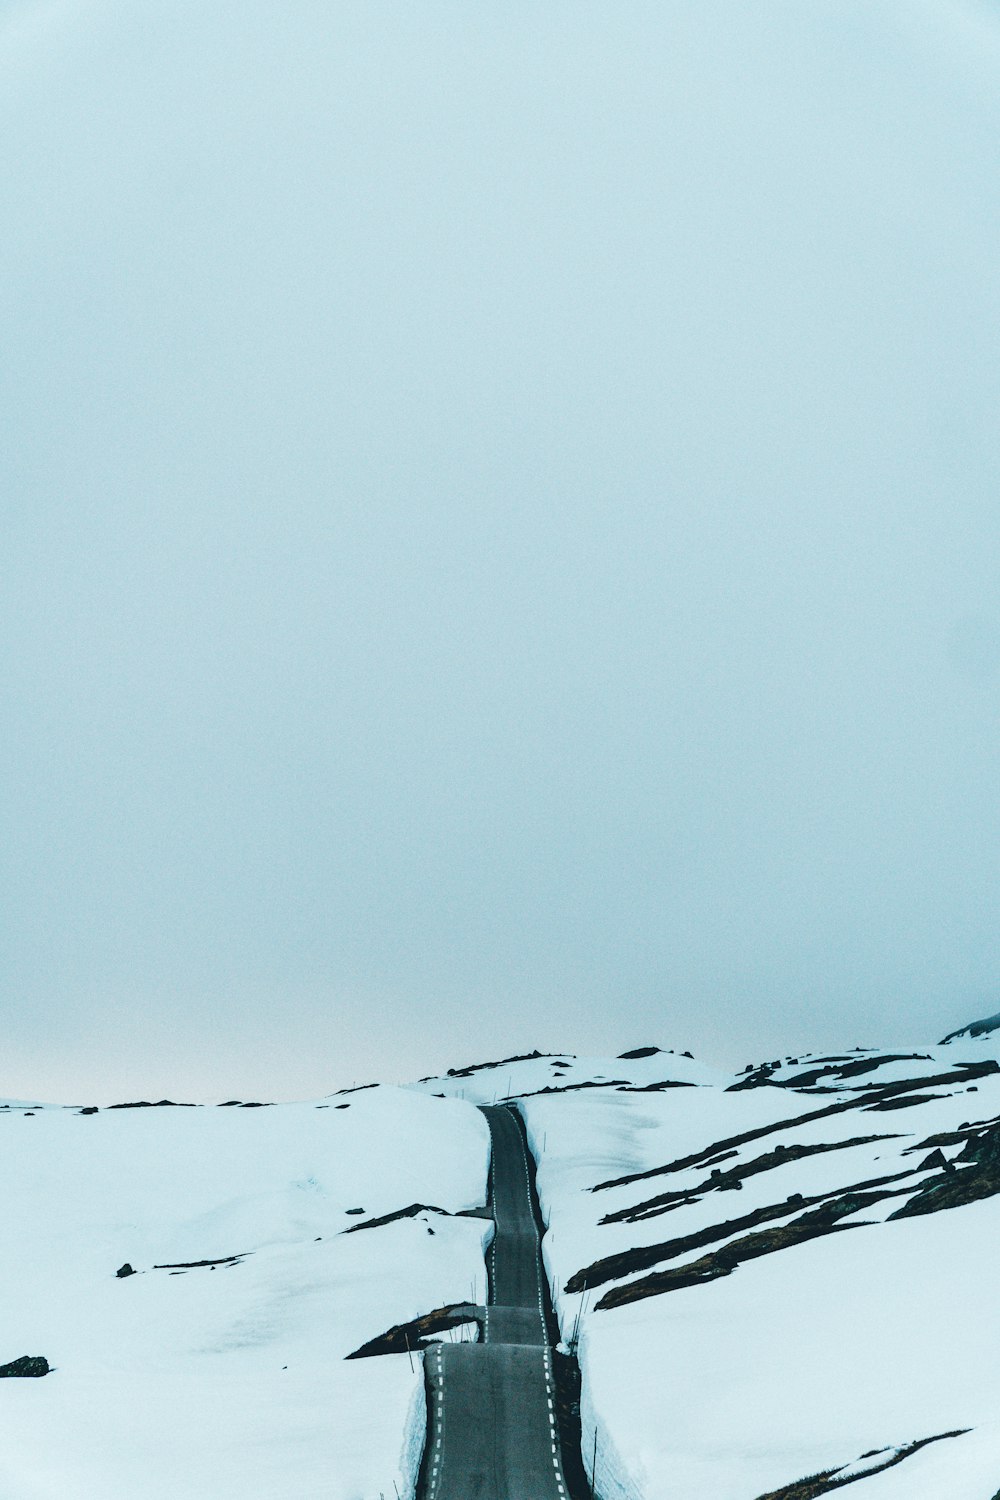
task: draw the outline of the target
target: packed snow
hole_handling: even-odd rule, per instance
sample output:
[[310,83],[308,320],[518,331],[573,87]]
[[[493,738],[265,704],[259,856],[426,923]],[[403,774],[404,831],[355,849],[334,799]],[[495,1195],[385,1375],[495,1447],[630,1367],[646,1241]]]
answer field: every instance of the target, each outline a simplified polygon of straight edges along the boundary
[[[14,1106],[1,1112],[0,1192],[4,1206],[0,1275],[6,1291],[0,1360],[43,1354],[54,1368],[50,1377],[0,1383],[0,1494],[13,1500],[176,1500],[286,1500],[289,1495],[337,1500],[410,1499],[423,1446],[425,1414],[421,1360],[404,1354],[344,1362],[353,1349],[390,1327],[438,1307],[484,1297],[486,1221],[456,1214],[485,1202],[489,1146],[483,1117],[468,1105],[394,1088],[374,1088],[311,1103],[248,1109],[239,1107],[103,1109],[85,1117],[76,1110]],[[350,1226],[417,1202],[442,1209],[350,1234]],[[179,1264],[211,1260],[224,1263],[178,1271]],[[127,1261],[138,1274],[115,1275]]]
[[[583,1453],[589,1472],[596,1435],[596,1487],[603,1500],[754,1500],[810,1475],[861,1476],[871,1500],[992,1500],[1000,1484],[1000,1365],[1000,1307],[991,1293],[1000,1223],[1000,1196],[909,1217],[891,1218],[924,1187],[954,1192],[970,1148],[1000,1114],[1000,1072],[989,1072],[1000,1047],[981,1036],[972,1047],[953,1042],[913,1056],[860,1052],[832,1062],[806,1058],[779,1061],[745,1077],[642,1095],[616,1085],[559,1096],[531,1094],[519,1102],[539,1164],[538,1189],[548,1231],[542,1244],[565,1342],[578,1349],[583,1375]],[[742,1261],[703,1283],[663,1287],[631,1302],[627,1289],[660,1272],[680,1270],[752,1234],[786,1226],[817,1205],[838,1205],[830,1232]],[[664,1254],[612,1276],[599,1262],[659,1245]],[[909,1444],[938,1437],[890,1467],[880,1467]],[[851,1211],[851,1192],[873,1198]],[[820,1069],[816,1082],[789,1086]],[[945,1165],[927,1164],[935,1150]],[[610,1293],[618,1305],[598,1305]]]
[[992,1293],[1000,1210],[1000,1037],[973,1025],[933,1048],[771,1059],[732,1077],[679,1052],[644,1046],[616,1059],[537,1054],[459,1067],[406,1088],[370,1087],[302,1105],[79,1110],[11,1102],[0,1108],[0,1180],[6,1209],[0,1268],[9,1298],[0,1361],[44,1354],[52,1375],[0,1384],[0,1493],[15,1500],[174,1500],[272,1500],[292,1494],[346,1500],[412,1500],[426,1432],[421,1352],[347,1356],[437,1309],[451,1309],[453,1325],[423,1337],[474,1337],[473,1309],[486,1300],[487,1186],[489,1131],[476,1104],[507,1100],[522,1113],[536,1161],[545,1261],[564,1346],[580,1358],[583,1462],[601,1500],[768,1500],[808,1476],[861,1485],[873,1500],[994,1500],[1000,1481],[1000,1310]]

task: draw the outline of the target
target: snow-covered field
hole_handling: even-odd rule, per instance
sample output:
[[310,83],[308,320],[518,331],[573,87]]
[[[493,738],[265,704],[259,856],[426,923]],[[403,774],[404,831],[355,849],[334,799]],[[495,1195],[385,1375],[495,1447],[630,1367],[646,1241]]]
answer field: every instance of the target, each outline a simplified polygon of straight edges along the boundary
[[[485,1202],[489,1131],[475,1103],[516,1100],[538,1163],[544,1256],[565,1344],[581,1358],[583,1458],[602,1500],[806,1500],[856,1481],[873,1500],[996,1500],[1000,1484],[1000,1307],[993,1292],[1000,1210],[1000,1027],[920,1051],[775,1060],[734,1078],[680,1054],[647,1048],[618,1059],[535,1056],[462,1068],[405,1089],[374,1087],[299,1105],[79,1110],[19,1103],[0,1108],[1,1278],[6,1292],[0,1360],[43,1354],[54,1368],[49,1378],[0,1382],[0,1495],[6,1500],[276,1500],[290,1495],[340,1500],[410,1500],[424,1442],[422,1355],[346,1360],[361,1345],[434,1309],[484,1300],[488,1220],[462,1214]],[[417,1203],[426,1209],[370,1226]]]
[[[345,1362],[346,1354],[392,1325],[484,1292],[484,1220],[448,1216],[485,1202],[489,1131],[471,1106],[379,1087],[298,1106],[110,1109],[88,1116],[66,1108],[0,1109],[1,1283],[4,1289],[1,1361],[43,1354],[55,1369],[48,1378],[0,1382],[0,1495],[6,1500],[193,1500],[375,1500],[412,1495],[425,1421],[421,1359],[399,1355]],[[345,1235],[355,1223],[400,1209],[417,1201],[444,1210]],[[154,1268],[233,1256],[238,1261],[180,1271]],[[115,1272],[127,1261],[139,1273],[119,1280]]]
[[[583,1451],[589,1470],[596,1432],[597,1490],[607,1500],[757,1500],[820,1473],[842,1482],[853,1472],[866,1473],[864,1495],[880,1500],[993,1500],[1000,1488],[1000,1304],[993,1290],[1000,1229],[1000,1074],[996,1039],[964,1036],[904,1060],[873,1051],[830,1062],[806,1059],[739,1079],[701,1079],[702,1087],[641,1093],[619,1086],[527,1097],[520,1103],[536,1153],[543,1146],[537,1183],[548,1232],[543,1245],[565,1340],[578,1345],[583,1377]],[[664,1077],[678,1076],[676,1058],[663,1054],[644,1064]],[[581,1071],[615,1077],[622,1064],[586,1064]],[[938,1437],[886,1469],[880,1467],[911,1444]]]

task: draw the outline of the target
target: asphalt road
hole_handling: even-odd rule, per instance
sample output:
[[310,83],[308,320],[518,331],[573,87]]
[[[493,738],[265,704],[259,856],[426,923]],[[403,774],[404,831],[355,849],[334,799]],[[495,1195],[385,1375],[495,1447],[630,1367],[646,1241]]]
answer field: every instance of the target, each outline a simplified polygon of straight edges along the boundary
[[546,1320],[548,1293],[541,1267],[539,1235],[532,1207],[533,1166],[518,1122],[505,1106],[483,1108],[492,1136],[491,1202],[497,1230],[488,1259],[490,1287],[483,1342],[475,1344],[441,1344],[424,1354],[429,1394],[428,1441],[423,1490],[425,1500],[567,1500],[556,1425],[554,1381]]

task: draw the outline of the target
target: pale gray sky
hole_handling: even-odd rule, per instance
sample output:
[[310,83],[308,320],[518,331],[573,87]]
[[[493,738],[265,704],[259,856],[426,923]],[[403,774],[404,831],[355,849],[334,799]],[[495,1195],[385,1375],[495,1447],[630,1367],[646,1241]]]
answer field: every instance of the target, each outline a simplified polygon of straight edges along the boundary
[[928,1039],[997,1007],[1000,647],[998,515],[1000,25],[994,6],[962,0],[689,0],[475,4],[375,0],[0,0],[3,615],[3,1093],[54,1097],[302,1095],[531,1047],[614,1051],[649,1039],[734,1064],[789,1049]]

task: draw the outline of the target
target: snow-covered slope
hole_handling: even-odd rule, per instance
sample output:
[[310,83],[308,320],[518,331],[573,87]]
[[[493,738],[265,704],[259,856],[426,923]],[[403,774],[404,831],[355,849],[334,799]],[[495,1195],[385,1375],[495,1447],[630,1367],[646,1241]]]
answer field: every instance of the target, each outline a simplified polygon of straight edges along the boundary
[[[103,1109],[90,1116],[62,1108],[2,1109],[0,1279],[4,1292],[0,1361],[43,1354],[55,1369],[49,1378],[0,1383],[0,1495],[12,1500],[240,1500],[353,1500],[411,1494],[423,1442],[424,1406],[421,1364],[403,1354],[345,1363],[345,1355],[391,1325],[483,1293],[485,1222],[451,1215],[485,1201],[489,1132],[473,1108],[393,1088],[374,1088],[307,1104],[268,1107]],[[442,1209],[353,1233],[343,1231],[416,1202]],[[117,1278],[125,1261],[139,1274]],[[221,1261],[181,1270],[182,1262]]]
[[[886,1051],[771,1059],[733,1078],[682,1054],[644,1046],[616,1059],[532,1055],[458,1068],[405,1089],[373,1087],[302,1105],[75,1110],[12,1102],[0,1107],[1,1279],[6,1290],[0,1361],[43,1354],[54,1368],[50,1378],[0,1382],[0,1494],[13,1500],[237,1500],[319,1496],[336,1500],[411,1500],[424,1437],[422,1338],[451,1335],[485,1297],[489,1222],[471,1212],[485,1201],[489,1134],[475,1103],[509,1098],[523,1114],[538,1165],[544,1256],[564,1341],[581,1359],[583,1458],[601,1500],[809,1500],[855,1482],[874,1500],[995,1500],[1000,1482],[1000,1310],[992,1290],[1000,1222],[1000,1038],[977,1024],[918,1054]],[[410,1349],[347,1362],[350,1354]]]
[[721,1083],[644,1093],[612,1084],[560,1096],[533,1094],[520,1102],[539,1161],[538,1186],[548,1230],[543,1245],[565,1341],[578,1346],[583,1374],[583,1453],[589,1469],[596,1439],[598,1492],[607,1500],[751,1500],[770,1495],[809,1500],[857,1474],[871,1500],[992,1500],[1000,1484],[1000,1307],[993,1291],[1000,1211],[1000,1044],[980,1036],[971,1046],[955,1041],[914,1056],[868,1051],[835,1058],[780,1059]]

